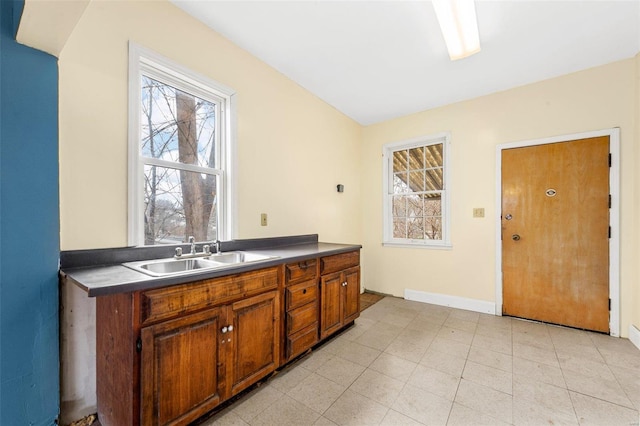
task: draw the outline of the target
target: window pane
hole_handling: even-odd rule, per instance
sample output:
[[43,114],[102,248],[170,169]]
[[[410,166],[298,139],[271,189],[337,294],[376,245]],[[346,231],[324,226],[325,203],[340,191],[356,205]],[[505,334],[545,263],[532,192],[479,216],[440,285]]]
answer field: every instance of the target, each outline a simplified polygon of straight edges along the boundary
[[141,147],[143,156],[188,164],[193,164],[216,169],[216,104],[199,98],[148,77],[141,76]]
[[429,195],[425,197],[424,204],[424,216],[442,216],[442,207],[441,196]]
[[408,238],[413,239],[425,239],[424,224],[424,219],[421,217],[418,218],[409,218],[407,221],[407,230]]
[[175,243],[186,242],[188,236],[194,236],[197,241],[208,241],[217,239],[216,212],[217,196],[216,176],[155,166],[146,165],[144,169],[145,178],[144,209],[145,245]]
[[393,238],[407,238],[406,225],[407,222],[406,218],[398,218],[394,217],[393,222]]
[[417,148],[409,149],[409,170],[420,170],[425,168],[425,156],[424,158],[425,151],[425,147],[421,147]]
[[422,170],[418,171],[413,171],[409,172],[409,186],[411,192],[418,192],[425,191],[425,172]]
[[402,150],[393,152],[393,169],[394,173],[400,172],[408,170],[407,164],[407,160],[408,150]]
[[424,216],[424,212],[423,201],[424,195],[411,195],[406,197],[407,201],[407,216],[412,217],[420,217]]
[[392,213],[394,217],[406,217],[407,215],[406,197],[404,196],[394,196],[393,198]]
[[425,238],[432,240],[442,240],[442,217],[425,217]]
[[433,145],[425,146],[426,150],[426,168],[441,167],[444,165],[443,158],[443,144],[437,144]]
[[410,191],[408,184],[408,176],[406,172],[394,174],[393,189],[393,194],[401,194],[406,193]]
[[426,186],[427,190],[440,190],[444,189],[443,184],[443,168],[438,168],[436,169],[429,169],[425,171],[426,182]]

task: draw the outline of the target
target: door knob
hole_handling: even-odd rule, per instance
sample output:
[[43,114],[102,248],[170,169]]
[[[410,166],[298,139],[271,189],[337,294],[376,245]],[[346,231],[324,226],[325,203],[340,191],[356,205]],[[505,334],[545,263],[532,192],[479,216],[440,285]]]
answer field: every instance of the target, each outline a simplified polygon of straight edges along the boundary
[[520,235],[516,234],[513,234],[512,236],[512,240],[517,241],[519,241],[521,239]]

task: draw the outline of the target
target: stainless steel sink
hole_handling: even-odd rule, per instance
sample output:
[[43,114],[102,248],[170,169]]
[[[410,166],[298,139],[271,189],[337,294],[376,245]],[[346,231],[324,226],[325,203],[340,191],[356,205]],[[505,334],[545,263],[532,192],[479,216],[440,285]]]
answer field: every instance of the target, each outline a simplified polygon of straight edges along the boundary
[[247,263],[261,261],[271,259],[276,257],[256,253],[248,252],[236,251],[238,252],[225,252],[214,254],[205,258],[205,259],[227,264],[232,264]]
[[224,265],[211,261],[199,258],[194,258],[190,259],[164,259],[125,263],[124,265],[132,269],[154,276],[161,276],[174,274],[189,273],[194,271],[219,267]]
[[223,252],[225,253],[214,254],[206,257],[185,259],[175,258],[170,258],[123,263],[123,265],[129,268],[155,277],[171,275],[188,274],[216,269],[227,268],[247,263],[257,262],[275,258],[278,256],[270,256],[249,252]]

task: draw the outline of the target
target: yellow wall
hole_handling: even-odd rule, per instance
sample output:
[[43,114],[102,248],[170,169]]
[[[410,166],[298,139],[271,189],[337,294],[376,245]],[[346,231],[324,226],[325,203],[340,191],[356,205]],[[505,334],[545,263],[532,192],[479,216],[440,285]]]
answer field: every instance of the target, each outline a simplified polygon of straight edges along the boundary
[[[362,127],[252,56],[167,2],[150,2],[92,1],[60,54],[60,131],[61,249],[74,249],[124,246],[127,242],[127,99],[128,40],[133,41],[236,90],[238,101],[238,238],[318,233],[323,241],[360,242],[359,209],[359,146]],[[269,213],[269,226],[260,227],[261,212]],[[345,184],[345,192],[339,195],[334,188],[337,183]]]
[[[130,39],[237,91],[238,232],[235,238],[250,238],[317,233],[322,241],[357,243],[361,242],[359,179],[361,126],[168,2],[160,1],[91,1],[59,55],[60,137],[60,206],[62,250],[125,246],[127,242],[127,114],[128,43]],[[95,411],[95,302],[74,286],[62,288],[63,312],[61,320],[63,361],[62,369],[61,416],[63,422],[70,422]],[[269,214],[269,225],[261,228],[259,215],[264,212]],[[346,186],[344,194],[335,192],[338,182]],[[45,40],[50,33],[40,33]]]
[[[230,87],[238,92],[238,238],[318,233],[323,241],[363,243],[363,287],[400,296],[405,288],[489,301],[495,301],[495,215],[496,144],[616,127],[621,127],[622,166],[621,333],[625,336],[631,323],[640,327],[640,187],[635,170],[640,170],[640,150],[635,148],[640,138],[640,57],[362,128],[254,57],[165,1],[95,1],[90,2],[60,53],[60,134],[61,246],[62,250],[125,246],[127,239],[127,47],[129,39]],[[444,131],[452,133],[452,250],[407,249],[382,247],[382,144]],[[94,304],[77,288],[63,289],[62,337],[63,341],[62,420],[70,421],[95,411]],[[485,219],[472,219],[473,207],[485,207]],[[259,213],[269,213],[269,227],[259,227]],[[337,183],[345,184],[344,194],[334,192]]]
[[[362,177],[363,244],[366,249],[363,258],[364,283],[368,289],[402,296],[404,288],[494,302],[495,298],[495,259],[496,207],[496,146],[505,143],[615,127],[621,127],[622,175],[621,197],[622,201],[621,282],[621,333],[626,336],[634,311],[634,289],[638,278],[636,233],[632,233],[638,213],[634,199],[638,179],[634,109],[635,101],[635,59],[629,59],[569,75],[396,119],[365,128],[363,132]],[[382,147],[384,143],[409,139],[417,136],[437,133],[450,130],[452,136],[451,169],[451,231],[453,250],[414,249],[382,247]],[[483,219],[472,218],[473,207],[484,207],[486,215]]]

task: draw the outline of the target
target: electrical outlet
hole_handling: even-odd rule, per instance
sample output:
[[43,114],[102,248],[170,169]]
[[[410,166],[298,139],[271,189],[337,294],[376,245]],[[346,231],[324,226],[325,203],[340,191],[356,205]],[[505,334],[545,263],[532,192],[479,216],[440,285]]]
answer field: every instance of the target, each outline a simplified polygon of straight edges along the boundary
[[262,213],[261,216],[261,226],[267,226],[268,222],[267,219],[267,215],[266,213]]
[[485,216],[485,212],[484,208],[473,208],[473,217],[476,218],[482,218]]

